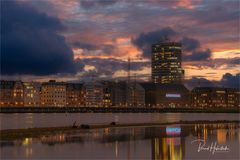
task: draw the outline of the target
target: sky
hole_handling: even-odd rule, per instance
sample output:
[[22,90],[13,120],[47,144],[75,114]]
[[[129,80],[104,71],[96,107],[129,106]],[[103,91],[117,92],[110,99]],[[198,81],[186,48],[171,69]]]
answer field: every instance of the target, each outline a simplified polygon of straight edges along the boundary
[[224,85],[239,86],[240,68],[239,20],[240,16],[240,4],[239,0],[136,0],[130,1],[126,0],[1,0],[1,12],[0,16],[1,24],[1,79],[21,79],[25,81],[46,81],[50,79],[55,79],[61,81],[78,81],[95,77],[109,79],[116,79],[127,76],[128,57],[131,57],[131,75],[135,75],[140,79],[149,80],[151,73],[151,45],[155,43],[162,42],[166,37],[172,41],[181,42],[183,51],[182,56],[182,66],[185,71],[185,80],[188,84],[201,82],[207,84],[214,83]]

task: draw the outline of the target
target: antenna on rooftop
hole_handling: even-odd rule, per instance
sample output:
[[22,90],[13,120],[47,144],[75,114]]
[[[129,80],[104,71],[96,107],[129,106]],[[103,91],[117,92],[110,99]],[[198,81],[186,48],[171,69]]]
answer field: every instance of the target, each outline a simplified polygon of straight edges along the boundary
[[128,58],[128,83],[130,83],[130,70],[131,68],[130,69],[131,65],[130,67],[131,60],[129,56]]
[[133,102],[134,106],[137,106],[136,95],[136,72],[134,75],[134,80],[133,93]]
[[198,79],[198,87],[200,87],[200,79]]
[[166,34],[164,37],[164,42],[169,42],[170,40],[168,36]]

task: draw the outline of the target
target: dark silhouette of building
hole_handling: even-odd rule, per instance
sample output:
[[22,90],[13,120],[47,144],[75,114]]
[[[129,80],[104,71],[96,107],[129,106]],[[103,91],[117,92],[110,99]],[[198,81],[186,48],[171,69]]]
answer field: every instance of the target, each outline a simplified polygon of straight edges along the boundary
[[143,87],[138,83],[134,82],[136,83],[128,83],[127,87],[126,98],[128,107],[144,107],[145,105],[145,91]]
[[145,107],[151,107],[156,105],[156,93],[157,89],[156,88],[156,84],[147,82],[145,83],[140,83],[140,85],[144,88],[145,92]]
[[152,45],[152,82],[155,83],[165,84],[170,83],[177,84],[181,84],[182,79],[184,74],[184,72],[181,66],[181,53],[182,55],[181,43],[171,42],[163,42],[165,43],[161,43]]
[[145,83],[141,83],[141,84],[145,90],[145,103],[147,107],[153,107],[162,108],[169,107],[173,108],[178,107],[189,107],[190,105],[190,93],[189,91],[184,85],[180,84],[165,84]]

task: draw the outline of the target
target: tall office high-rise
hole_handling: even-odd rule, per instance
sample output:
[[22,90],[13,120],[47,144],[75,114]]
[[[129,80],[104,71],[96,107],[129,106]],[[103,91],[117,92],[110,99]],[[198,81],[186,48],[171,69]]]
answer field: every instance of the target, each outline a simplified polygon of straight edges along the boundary
[[181,66],[181,53],[182,55],[181,43],[171,42],[163,42],[165,43],[161,43],[152,45],[152,80],[154,83],[167,84],[171,83],[176,84],[181,84],[182,79],[184,74],[184,71]]

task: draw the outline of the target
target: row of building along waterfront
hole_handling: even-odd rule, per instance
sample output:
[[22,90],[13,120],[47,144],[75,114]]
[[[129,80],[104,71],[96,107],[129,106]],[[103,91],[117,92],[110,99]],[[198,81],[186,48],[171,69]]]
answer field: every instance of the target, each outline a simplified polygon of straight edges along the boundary
[[171,108],[180,107],[210,108],[208,107],[217,108],[215,107],[227,108],[240,107],[239,101],[240,93],[238,89],[231,88],[209,87],[196,87],[190,91],[183,84],[161,84],[149,82],[136,83],[138,82],[129,83],[122,81],[118,82],[106,81],[83,83],[75,83],[57,82],[53,80],[43,83],[33,82],[9,81],[0,80],[0,106],[44,106],[48,107],[49,106],[61,107],[65,106],[72,107],[155,107],[160,108],[173,107]]

